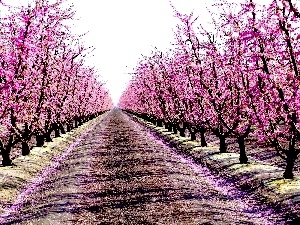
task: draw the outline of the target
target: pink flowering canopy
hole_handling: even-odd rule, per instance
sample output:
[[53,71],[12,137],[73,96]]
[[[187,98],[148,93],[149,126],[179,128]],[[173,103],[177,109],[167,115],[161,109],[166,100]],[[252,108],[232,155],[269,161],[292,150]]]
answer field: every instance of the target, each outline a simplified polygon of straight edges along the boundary
[[112,103],[108,92],[104,87],[104,83],[99,82],[97,72],[94,68],[86,66],[85,57],[91,49],[81,45],[81,37],[72,34],[66,22],[73,19],[74,12],[71,6],[63,7],[64,1],[60,0],[55,1],[37,0],[25,7],[12,7],[3,3],[3,7],[8,7],[9,15],[0,20],[1,31],[0,67],[0,115],[1,137],[1,150],[3,159],[8,157],[11,147],[20,140],[25,147],[32,134],[51,133],[52,129],[64,124],[70,125],[74,119],[80,122],[92,116],[112,108]]
[[293,178],[292,170],[300,152],[300,93],[299,88],[300,76],[299,72],[300,56],[300,12],[293,0],[273,0],[270,5],[264,6],[254,3],[250,0],[246,0],[237,7],[222,1],[214,5],[215,12],[219,12],[219,17],[212,20],[213,32],[208,32],[193,14],[183,15],[173,7],[175,16],[179,19],[174,40],[176,44],[174,48],[167,52],[154,51],[152,55],[143,59],[137,65],[134,78],[120,99],[119,108],[157,120],[163,120],[165,124],[178,124],[187,123],[191,132],[210,130],[220,138],[220,152],[226,152],[225,139],[230,135],[234,135],[237,139],[241,152],[240,163],[247,163],[244,140],[252,132],[260,142],[267,142],[273,145],[279,156],[286,160],[285,178]]

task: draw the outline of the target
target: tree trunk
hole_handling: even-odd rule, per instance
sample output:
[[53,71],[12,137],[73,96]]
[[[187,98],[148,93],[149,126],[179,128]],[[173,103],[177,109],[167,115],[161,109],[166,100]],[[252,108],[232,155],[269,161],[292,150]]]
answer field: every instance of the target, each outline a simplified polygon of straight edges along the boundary
[[55,123],[54,125],[55,137],[55,138],[60,137],[59,127],[58,124]]
[[173,127],[172,123],[168,123],[168,131],[171,132],[172,132],[173,128]]
[[60,123],[59,126],[61,133],[62,134],[66,134],[63,124],[64,123]]
[[23,141],[22,144],[22,155],[24,156],[29,155],[30,151],[29,146],[27,142]]
[[78,125],[79,126],[80,126],[84,123],[82,123],[82,118],[79,118]]
[[71,127],[69,123],[67,123],[67,132],[70,132],[71,131]]
[[30,151],[27,141],[29,137],[29,130],[28,125],[29,124],[25,123],[24,132],[22,135],[23,138],[22,143],[22,155],[24,156],[29,155]]
[[74,130],[74,124],[72,120],[71,120],[69,124],[72,131],[73,128]]
[[2,150],[1,152],[2,158],[2,165],[5,166],[11,166],[12,164],[12,160],[10,158],[10,152],[6,150]]
[[162,121],[158,119],[157,121],[157,125],[158,127],[162,127]]
[[165,129],[168,129],[168,123],[164,123],[165,127]]
[[149,121],[149,116],[145,114],[144,117],[144,121],[145,119],[148,123]]
[[287,163],[286,166],[285,171],[283,175],[284,178],[287,179],[293,179],[293,174],[294,162],[296,162],[292,159],[287,159],[286,162]]
[[240,157],[239,159],[241,164],[245,164],[248,163],[248,159],[246,153],[245,146],[244,137],[242,136],[243,137],[238,137],[238,142],[240,150]]
[[185,137],[185,128],[179,128],[180,134],[181,137]]
[[195,132],[190,131],[191,139],[191,141],[195,141],[196,139],[196,133],[198,132],[194,131]]
[[154,118],[152,122],[153,124],[154,125],[156,126],[157,124],[157,120],[155,119]]
[[44,144],[44,135],[36,135],[36,146],[38,147],[42,147]]
[[177,134],[178,132],[177,128],[177,124],[175,122],[173,125],[173,130],[174,134]]
[[157,125],[157,121],[154,117],[152,120],[153,125]]
[[78,128],[78,121],[79,120],[75,119],[75,128]]
[[156,121],[153,117],[150,122],[154,125],[156,125]]
[[49,132],[48,130],[45,134],[46,142],[52,142],[51,135],[51,129]]
[[200,130],[201,140],[201,147],[207,147],[207,143],[205,137],[205,130]]
[[220,143],[220,150],[219,148],[220,152],[221,153],[226,153],[227,152],[227,148],[225,139],[224,135],[219,135]]
[[287,157],[286,162],[286,166],[285,171],[283,175],[284,178],[287,179],[292,179],[294,178],[293,173],[294,164],[296,159],[296,154],[294,146],[293,146],[289,148],[289,150],[286,155]]

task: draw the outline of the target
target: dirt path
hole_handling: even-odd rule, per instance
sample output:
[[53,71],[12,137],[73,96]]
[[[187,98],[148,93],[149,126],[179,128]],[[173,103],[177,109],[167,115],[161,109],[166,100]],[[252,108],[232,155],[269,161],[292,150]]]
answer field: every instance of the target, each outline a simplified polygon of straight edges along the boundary
[[268,224],[267,218],[264,213],[258,212],[253,205],[246,204],[246,200],[236,196],[229,195],[220,187],[215,187],[210,179],[202,169],[188,160],[178,155],[148,134],[144,129],[119,111],[114,110],[107,115],[80,143],[71,153],[66,160],[39,185],[35,187],[35,191],[21,202],[21,206],[17,213],[11,212],[5,224],[141,224],[254,224]]

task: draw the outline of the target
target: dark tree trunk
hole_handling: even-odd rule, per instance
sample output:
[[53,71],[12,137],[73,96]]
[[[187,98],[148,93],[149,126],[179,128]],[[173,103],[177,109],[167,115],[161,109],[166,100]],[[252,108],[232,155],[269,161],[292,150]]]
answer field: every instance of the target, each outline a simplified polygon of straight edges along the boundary
[[78,121],[79,120],[75,119],[75,128],[78,128]]
[[168,129],[168,123],[164,123],[165,127],[165,129]]
[[195,141],[196,139],[196,133],[198,132],[194,131],[190,131],[191,139],[191,141]]
[[29,155],[30,151],[27,141],[29,137],[29,130],[28,125],[29,124],[25,123],[24,132],[22,135],[23,138],[22,143],[22,155],[24,156]]
[[157,121],[157,125],[158,127],[162,127],[163,125],[162,126],[162,121],[158,119]]
[[2,165],[5,166],[11,166],[12,164],[12,160],[10,158],[10,153],[12,146],[13,137],[11,135],[9,138],[9,142],[7,146],[4,148],[2,141],[0,139],[0,147],[2,158]]
[[177,127],[179,131],[179,133],[181,137],[185,137],[186,124],[184,123],[183,122],[183,126],[182,129],[178,123],[178,126]]
[[24,156],[29,155],[30,151],[29,146],[27,142],[23,141],[22,144],[22,155]]
[[177,123],[174,123],[173,126],[173,130],[174,134],[177,134],[178,132],[177,127]]
[[155,125],[157,125],[157,120],[154,118],[153,117],[152,123]]
[[42,147],[44,144],[44,135],[38,135],[40,134],[36,135],[36,146],[38,147]]
[[202,147],[207,147],[207,143],[205,137],[205,130],[200,130],[201,144]]
[[179,128],[180,134],[181,137],[185,137],[185,128]]
[[55,130],[55,138],[60,137],[60,134],[59,129],[55,129],[54,132]]
[[51,135],[51,129],[49,132],[48,130],[45,134],[46,142],[52,142]]
[[59,127],[58,124],[55,123],[53,126],[54,126],[55,136],[55,138],[60,137]]
[[71,131],[71,127],[69,123],[67,123],[67,132],[70,132]]
[[191,141],[195,141],[196,140],[196,136],[197,130],[196,128],[189,124],[188,123],[188,128],[190,135]]
[[219,148],[221,154],[222,153],[226,153],[227,152],[227,148],[226,144],[225,137],[224,135],[219,135],[220,143],[220,150]]
[[149,116],[147,115],[145,115],[144,118],[148,123],[150,120]]
[[294,146],[290,147],[288,152],[286,154],[287,157],[286,162],[286,166],[285,171],[283,175],[284,178],[287,179],[292,179],[294,178],[293,174],[293,170],[296,158],[296,154]]
[[63,124],[64,123],[60,123],[59,126],[61,133],[62,134],[66,134]]
[[74,130],[74,124],[72,120],[71,120],[69,124],[72,131],[73,128]]
[[240,157],[239,159],[241,164],[245,164],[248,163],[248,159],[246,153],[245,146],[244,137],[242,136],[243,137],[238,137],[238,142],[240,150]]
[[81,126],[83,124],[82,120],[82,116],[80,119],[79,117],[79,121],[78,125]]
[[154,126],[155,124],[157,127],[158,120],[156,118],[153,118],[153,122],[152,122]]
[[12,160],[10,158],[10,151],[4,150],[5,151],[1,151],[2,159],[2,165],[5,166],[11,166],[12,164]]
[[168,123],[168,131],[171,132],[172,132],[173,128],[173,127],[172,123]]

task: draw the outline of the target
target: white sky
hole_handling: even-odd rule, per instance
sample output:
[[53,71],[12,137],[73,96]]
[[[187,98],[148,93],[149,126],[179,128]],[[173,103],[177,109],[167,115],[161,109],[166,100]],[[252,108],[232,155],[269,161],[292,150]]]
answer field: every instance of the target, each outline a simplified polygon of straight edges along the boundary
[[[99,69],[102,79],[107,82],[106,86],[110,92],[115,105],[119,98],[131,77],[130,73],[132,72],[142,54],[147,56],[155,47],[163,51],[171,46],[173,39],[173,30],[179,20],[174,18],[172,9],[169,4],[169,0],[75,0],[68,0],[74,3],[77,17],[80,21],[76,21],[77,26],[73,32],[80,33],[89,32],[84,38],[86,45],[95,47],[96,49],[93,53],[94,57],[89,59],[89,63]],[[209,6],[218,0],[171,0],[172,4],[181,12],[185,13],[189,13],[194,9],[194,15],[197,15],[201,21],[209,21],[209,15],[204,6]],[[11,4],[26,4],[29,0],[2,0]],[[270,2],[270,0],[254,0],[254,2]],[[243,0],[230,0],[234,2],[239,2]]]
[[[117,104],[119,98],[122,92],[125,88],[131,76],[129,73],[133,72],[133,69],[136,65],[142,54],[147,55],[156,47],[160,50],[164,50],[172,45],[169,43],[173,41],[173,33],[172,29],[175,28],[177,20],[173,16],[173,11],[169,4],[168,0],[112,0],[102,1],[88,0],[74,2],[77,9],[77,15],[81,17],[81,21],[78,25],[78,28],[91,31],[86,37],[87,44],[91,44],[97,49],[94,53],[95,57],[94,62],[100,70],[103,79],[107,81],[107,87],[110,91],[114,103]],[[203,8],[205,7],[204,1],[196,0],[172,0],[173,4],[177,7],[189,13],[194,7]]]

